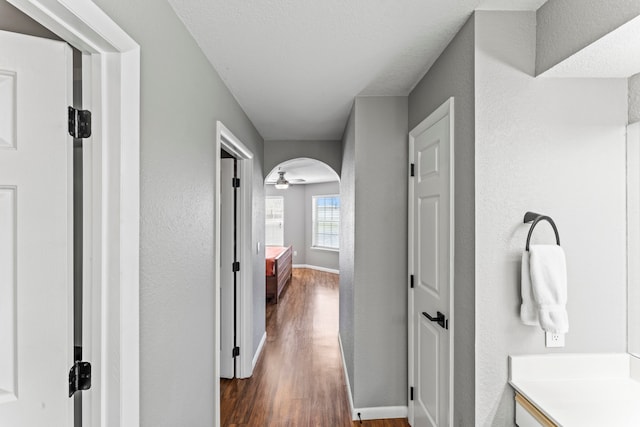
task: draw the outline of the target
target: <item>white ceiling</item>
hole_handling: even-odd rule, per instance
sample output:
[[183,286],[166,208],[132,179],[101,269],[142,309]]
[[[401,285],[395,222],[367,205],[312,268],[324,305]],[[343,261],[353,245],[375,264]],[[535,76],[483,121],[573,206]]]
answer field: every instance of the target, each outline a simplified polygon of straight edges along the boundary
[[282,163],[269,174],[264,182],[267,184],[275,184],[278,177],[278,170],[285,172],[285,178],[292,184],[308,184],[338,181],[339,177],[329,166],[317,160],[306,158],[299,158],[291,160]]
[[536,9],[544,0],[332,0],[168,0],[265,140],[301,140],[340,139],[354,98],[358,95],[407,95],[428,69],[478,5],[487,9]]

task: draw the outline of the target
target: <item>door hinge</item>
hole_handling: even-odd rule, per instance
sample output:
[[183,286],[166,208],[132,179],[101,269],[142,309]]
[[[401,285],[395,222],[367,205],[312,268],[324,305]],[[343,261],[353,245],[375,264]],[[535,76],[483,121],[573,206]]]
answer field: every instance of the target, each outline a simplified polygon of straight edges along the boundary
[[68,108],[68,130],[69,134],[75,138],[83,139],[91,136],[91,112],[87,110],[78,110],[70,106]]
[[413,177],[415,176],[415,165],[416,164],[412,163],[410,165],[410,176]]
[[238,357],[240,354],[240,347],[237,347],[237,346],[233,348],[232,353],[232,357]]
[[237,261],[233,263],[232,267],[232,271],[235,272],[239,272],[240,270],[240,262],[237,262]]
[[233,177],[235,178],[232,178],[232,187],[235,188],[239,188],[240,186],[240,180],[241,179]]
[[82,357],[82,346],[74,346],[74,357],[75,361],[69,372],[69,397],[71,397],[78,391],[87,390],[91,388],[91,365],[89,362],[81,361]]
[[414,288],[414,275],[412,275],[414,274],[410,275],[410,288]]
[[412,387],[414,386],[410,387],[410,400],[413,401],[414,399],[414,387]]

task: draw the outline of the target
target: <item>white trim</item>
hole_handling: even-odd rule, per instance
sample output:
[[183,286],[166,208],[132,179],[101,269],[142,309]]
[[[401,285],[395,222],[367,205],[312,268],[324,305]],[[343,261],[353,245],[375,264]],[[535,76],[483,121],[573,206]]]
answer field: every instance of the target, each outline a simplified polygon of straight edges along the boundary
[[263,350],[264,346],[266,343],[267,336],[266,331],[263,334],[263,335],[256,351],[252,360],[252,368],[256,368],[255,367]]
[[[400,418],[407,418],[408,410],[407,406],[389,406],[385,407],[378,407],[356,408],[353,409],[353,413],[352,420],[356,421],[360,419],[365,420],[391,419]],[[357,416],[359,412],[360,417]]]
[[[413,151],[415,140],[415,136],[420,134],[443,118],[449,115],[450,137],[450,251],[449,279],[450,283],[449,296],[449,420],[454,420],[454,334],[455,328],[454,295],[455,271],[454,267],[455,255],[455,144],[455,106],[454,97],[450,97],[444,103],[413,129],[409,133],[409,164],[414,163]],[[415,385],[414,376],[413,361],[414,344],[412,339],[414,332],[412,319],[414,315],[413,306],[414,290],[409,287],[408,302],[408,387]],[[414,191],[414,179],[409,176],[408,181],[409,192],[408,227],[408,280],[414,272],[413,258],[414,234],[413,201],[412,195]],[[407,413],[409,424],[414,425],[414,401],[408,400]]]
[[305,264],[294,264],[293,263],[292,268],[303,268],[315,270],[329,273],[338,274],[339,274],[339,270],[335,269],[326,268],[324,267],[316,266]]
[[340,334],[338,332],[338,338],[340,350],[341,357],[343,368],[345,380],[345,386],[347,390],[349,405],[351,412],[351,416],[352,420],[357,420],[357,415],[354,411],[354,406],[349,377],[345,358]]
[[408,413],[407,406],[370,407],[364,408],[354,408],[353,398],[351,390],[349,378],[340,334],[338,334],[338,338],[342,363],[345,380],[345,386],[347,390],[350,412],[351,410],[351,418],[354,422],[360,419],[365,420],[383,419],[406,418]]
[[[339,251],[339,247],[333,248],[334,247],[322,246],[316,245],[316,207],[316,200],[320,198],[336,198],[340,201],[340,194],[318,194],[312,196],[312,228],[311,232],[312,238],[312,242],[311,249],[322,250],[335,251]],[[338,238],[340,234],[340,222],[338,218]],[[340,204],[337,208],[340,209]]]
[[[253,153],[227,128],[218,120],[216,126],[215,152],[216,178],[214,199],[215,223],[215,266],[220,265],[220,152],[222,148],[237,158],[240,178],[239,217],[240,224],[238,240],[239,244],[239,261],[241,266],[236,309],[236,317],[238,344],[241,349],[240,355],[236,360],[236,378],[247,378],[251,376],[253,369],[251,354],[248,350],[253,348],[253,252],[252,219],[253,211],[252,207],[253,187]],[[215,355],[219,355],[220,343],[220,270],[216,266],[215,273],[215,315],[217,319],[214,334]],[[214,371],[214,406],[215,426],[220,426],[220,360],[216,356]]]
[[89,171],[91,191],[90,198],[85,204],[84,216],[89,234],[85,241],[85,271],[84,358],[93,364],[93,388],[83,396],[84,425],[93,427],[130,426],[139,425],[139,195],[140,50],[138,44],[132,39],[94,3],[86,0],[7,0],[13,5],[85,54],[84,64],[91,62],[91,70],[84,74],[83,89],[91,96],[83,99],[91,105],[93,122],[92,149],[82,157]]
[[314,250],[330,252],[338,252],[339,254],[339,248],[333,248],[314,246],[312,246],[308,249]]
[[627,265],[627,352],[635,356],[640,355],[640,328],[637,324],[637,320],[640,316],[640,309],[637,305],[638,297],[640,297],[640,288],[638,284],[640,277],[640,269],[636,260],[640,257],[640,224],[638,217],[640,210],[640,121],[627,126],[626,153],[626,176],[627,192],[626,196],[627,250],[626,267]]

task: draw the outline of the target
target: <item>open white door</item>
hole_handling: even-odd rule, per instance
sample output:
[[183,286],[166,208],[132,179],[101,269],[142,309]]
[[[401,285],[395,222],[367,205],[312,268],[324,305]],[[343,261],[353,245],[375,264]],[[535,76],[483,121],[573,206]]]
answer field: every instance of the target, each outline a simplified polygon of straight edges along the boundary
[[234,159],[224,158],[221,160],[220,177],[221,181],[220,214],[220,258],[221,262],[220,269],[220,295],[221,300],[220,313],[221,330],[220,349],[220,377],[229,379],[234,378],[235,372],[234,366],[235,359],[233,355],[235,328],[234,321],[235,312],[234,307],[235,300],[234,295],[235,282],[233,268],[233,264],[235,260],[234,251],[234,217],[235,213],[234,200],[234,189],[232,183],[234,176]]
[[451,384],[452,324],[453,255],[453,159],[452,148],[453,100],[450,100],[410,132],[410,159],[415,175],[410,179],[409,208],[409,250],[410,254],[409,273],[414,287],[411,291],[409,304],[410,362],[409,383],[413,388],[413,400],[409,405],[410,420],[413,427],[450,427]]
[[73,400],[68,397],[68,374],[73,363],[72,192],[72,140],[67,131],[67,106],[71,105],[72,87],[72,50],[66,43],[0,31],[0,426],[32,427],[73,426]]

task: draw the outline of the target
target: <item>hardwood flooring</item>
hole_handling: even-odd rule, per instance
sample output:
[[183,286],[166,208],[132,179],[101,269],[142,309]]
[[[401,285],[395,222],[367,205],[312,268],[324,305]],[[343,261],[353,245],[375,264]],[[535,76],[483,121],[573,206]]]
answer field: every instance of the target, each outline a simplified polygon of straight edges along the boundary
[[407,419],[358,421],[352,423],[345,385],[342,363],[338,341],[338,275],[306,269],[294,269],[292,280],[285,288],[278,304],[267,304],[267,341],[251,378],[242,380],[221,380],[221,426],[226,427],[254,426],[267,427],[408,427]]

